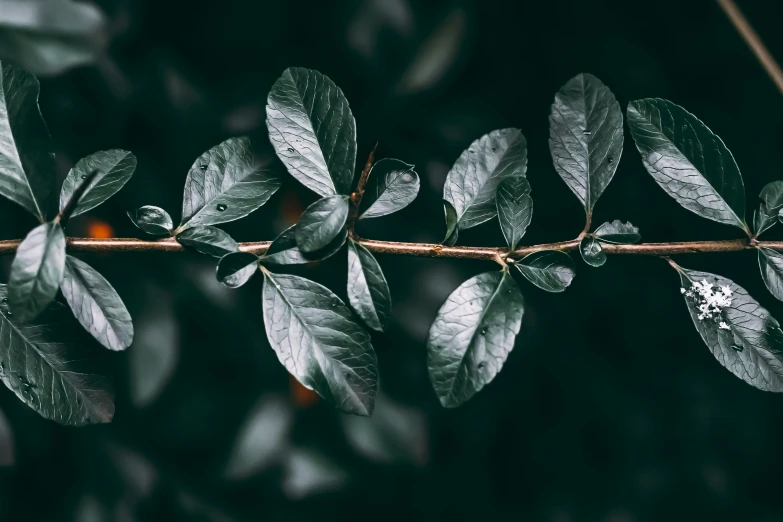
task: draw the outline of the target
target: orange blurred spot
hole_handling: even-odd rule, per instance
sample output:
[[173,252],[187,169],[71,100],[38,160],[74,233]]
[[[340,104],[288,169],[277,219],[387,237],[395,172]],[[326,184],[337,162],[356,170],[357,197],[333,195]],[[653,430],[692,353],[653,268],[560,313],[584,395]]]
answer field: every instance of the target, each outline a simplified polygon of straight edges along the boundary
[[280,204],[282,216],[287,226],[295,224],[304,210],[302,203],[295,192],[288,192],[284,194]]
[[303,409],[311,407],[318,403],[319,397],[315,392],[305,387],[292,376],[290,378],[290,391],[294,405],[299,408]]
[[114,237],[114,230],[107,222],[92,218],[87,224],[87,236],[91,238],[100,239],[106,239]]

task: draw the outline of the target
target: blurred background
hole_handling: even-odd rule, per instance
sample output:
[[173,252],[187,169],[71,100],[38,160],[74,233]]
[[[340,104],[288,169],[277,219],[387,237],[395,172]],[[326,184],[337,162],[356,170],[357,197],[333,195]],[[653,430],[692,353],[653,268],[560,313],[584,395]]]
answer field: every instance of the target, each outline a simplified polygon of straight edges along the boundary
[[[378,257],[391,287],[395,319],[387,334],[373,336],[381,373],[380,396],[372,419],[343,416],[290,378],[267,343],[260,310],[260,277],[236,291],[217,284],[214,259],[190,253],[93,255],[84,257],[112,282],[134,317],[137,338],[128,352],[112,356],[118,409],[113,424],[82,429],[64,428],[40,418],[5,389],[0,390],[0,519],[4,522],[395,520],[498,520],[635,522],[669,520],[783,521],[779,497],[783,459],[783,397],[757,391],[723,369],[700,340],[681,300],[677,275],[659,258],[613,257],[599,270],[578,262],[577,278],[565,294],[546,294],[518,278],[526,299],[525,318],[513,352],[495,381],[459,410],[442,410],[427,378],[425,343],[429,326],[446,297],[465,279],[494,267],[486,262]],[[729,145],[743,173],[750,209],[764,184],[782,178],[783,98],[713,0],[554,0],[547,2],[483,0],[206,1],[102,0],[76,8],[48,0],[51,11],[35,11],[48,2],[0,0],[0,58],[17,62],[42,76],[41,107],[54,138],[61,178],[83,155],[113,147],[134,151],[140,164],[130,183],[107,204],[69,224],[71,236],[128,237],[137,233],[124,212],[145,204],[164,206],[177,220],[186,172],[200,153],[230,136],[249,134],[265,140],[265,103],[269,88],[287,66],[304,66],[328,74],[345,92],[357,121],[359,165],[378,141],[377,155],[414,163],[423,183],[418,199],[402,212],[360,225],[359,234],[376,239],[437,242],[443,238],[442,187],[451,164],[473,140],[494,129],[519,126],[527,138],[535,211],[525,244],[572,239],[583,229],[583,209],[553,169],[548,148],[548,113],[556,90],[581,71],[595,74],[613,90],[623,109],[631,99],[654,96],[670,99],[699,116]],[[620,218],[640,226],[645,242],[739,238],[739,230],[703,220],[678,206],[648,176],[626,128],[625,152],[614,180],[596,206],[594,224]],[[315,196],[286,174],[283,188],[258,212],[224,228],[238,241],[269,240],[295,221]],[[781,320],[783,308],[764,288],[753,253],[677,257],[682,266],[720,273],[744,287]],[[763,0],[740,0],[740,6],[776,57],[783,60],[782,3]],[[323,283],[345,299],[345,250],[320,265],[284,269]],[[0,203],[0,237],[22,238],[35,223],[23,210],[6,201]],[[496,220],[459,235],[462,245],[503,245]],[[780,225],[764,237],[783,239]],[[267,143],[268,160],[283,171]]]

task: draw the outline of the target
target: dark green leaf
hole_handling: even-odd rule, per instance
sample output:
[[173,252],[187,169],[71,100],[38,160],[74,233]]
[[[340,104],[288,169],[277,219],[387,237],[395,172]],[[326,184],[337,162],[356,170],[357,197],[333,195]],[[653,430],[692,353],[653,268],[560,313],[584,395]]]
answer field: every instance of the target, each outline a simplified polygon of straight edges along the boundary
[[4,62],[0,64],[0,157],[0,194],[20,205],[44,222],[49,208],[56,180],[56,167],[49,133],[38,107],[39,83],[36,78],[20,68]]
[[322,249],[311,253],[303,253],[296,244],[296,225],[293,225],[280,234],[272,243],[260,261],[265,264],[274,265],[305,264],[323,260],[337,253],[345,242],[347,237],[347,230],[343,229],[342,233],[337,236],[331,243]]
[[524,177],[527,167],[527,145],[524,137],[519,129],[504,129],[493,131],[472,143],[469,148],[462,153],[447,176],[444,188],[444,200],[450,203],[454,208],[459,229],[464,230],[475,226],[494,218],[497,212],[495,201],[498,184],[507,177]]
[[452,204],[447,201],[444,201],[444,210],[447,230],[446,231],[446,235],[443,241],[443,244],[450,246],[454,245],[458,238],[459,229],[458,226],[458,218],[455,210]]
[[783,254],[766,248],[758,248],[758,260],[762,277],[768,289],[773,296],[779,300],[783,301]]
[[302,214],[295,230],[296,243],[301,251],[305,253],[315,252],[327,246],[342,233],[346,223],[350,207],[349,196],[335,195],[323,198],[310,205]]
[[347,291],[350,304],[362,320],[372,329],[382,332],[390,317],[391,309],[391,298],[388,285],[380,266],[370,252],[365,248],[352,240],[348,241],[348,287]]
[[518,261],[516,266],[525,278],[541,289],[550,292],[562,292],[568,287],[575,276],[574,266],[570,256],[560,251],[542,251],[533,253]]
[[373,410],[377,385],[377,368],[376,357],[367,332],[355,322],[350,311],[337,296],[328,289],[312,281],[300,277],[288,275],[275,275],[264,271],[263,307],[264,319],[267,336],[280,361],[301,384],[317,393],[343,411],[360,415],[370,415]]
[[[735,375],[760,390],[783,392],[783,333],[778,322],[743,289],[730,280],[713,274],[683,269],[679,269],[686,304],[697,330],[708,347],[719,362]],[[705,302],[693,286],[697,283],[702,286],[704,282],[712,287],[710,291],[717,292],[722,287],[727,287],[730,291],[730,305],[721,308],[719,313],[713,313],[706,317],[700,308]]]
[[246,137],[228,139],[201,155],[191,167],[186,180],[183,198],[182,222],[179,229],[201,225],[213,225],[237,220],[246,216],[264,204],[279,189],[281,181],[271,170],[263,169],[259,164],[254,154],[250,140]]
[[132,153],[116,149],[95,153],[80,160],[70,171],[63,183],[60,193],[60,210],[62,211],[73,195],[75,190],[84,182],[93,171],[98,171],[96,178],[91,182],[71,214],[72,217],[82,214],[98,206],[115,194],[126,184],[135,170],[137,162],[136,158]]
[[244,252],[233,252],[222,257],[218,263],[216,272],[217,280],[229,288],[237,288],[248,282],[258,268],[259,259],[255,254]]
[[138,209],[134,212],[128,211],[127,214],[136,227],[151,235],[160,236],[166,236],[170,235],[173,229],[173,221],[166,211],[158,207],[146,205]]
[[382,159],[373,165],[369,177],[369,181],[362,199],[362,212],[358,219],[379,217],[393,213],[407,206],[416,198],[420,185],[420,180],[413,166],[396,159]]
[[220,258],[230,253],[238,251],[238,245],[226,232],[218,228],[210,226],[196,226],[187,229],[180,233],[176,237],[177,241],[186,246],[192,248],[201,253],[215,257]]
[[0,379],[27,405],[44,417],[66,425],[79,425],[110,422],[114,412],[113,398],[110,388],[103,378],[95,374],[93,368],[95,361],[88,346],[84,344],[85,335],[78,329],[67,307],[53,301],[31,324],[21,324],[14,315],[9,314],[5,299],[7,292],[6,285],[0,285]]
[[483,273],[468,280],[452,293],[439,311],[429,333],[427,361],[430,379],[441,403],[446,407],[455,407],[465,402],[492,380],[500,370],[513,347],[516,336],[521,326],[524,302],[521,292],[506,269],[500,272]]
[[632,135],[641,154],[645,167],[659,185],[683,207],[705,218],[748,230],[744,220],[745,206],[745,197],[743,181],[735,160],[720,138],[697,118],[676,104],[663,99],[643,99],[630,102],[628,108],[628,122]]
[[131,317],[119,295],[103,276],[83,261],[71,256],[66,256],[65,269],[61,289],[64,296],[79,323],[97,340],[106,348],[117,351],[124,350],[130,346],[133,340],[134,332]]
[[754,228],[756,237],[773,226],[777,222],[778,214],[783,208],[783,181],[773,181],[765,186],[762,190],[759,196],[760,202],[759,207],[754,213]]
[[587,213],[591,214],[595,204],[613,178],[623,150],[623,119],[621,109],[612,92],[595,76],[588,74],[579,74],[564,85],[556,95],[550,114],[550,148],[555,168],[572,191],[582,203]]
[[579,247],[580,253],[584,261],[589,265],[595,267],[601,267],[606,261],[606,254],[603,250],[599,241],[592,237],[589,236],[582,239]]
[[641,239],[638,227],[634,226],[629,222],[622,222],[618,220],[610,222],[606,222],[599,226],[594,233],[595,237],[601,241],[608,243],[619,244],[627,244],[638,243]]
[[56,223],[45,223],[33,229],[19,246],[11,266],[8,292],[9,306],[18,321],[23,322],[30,321],[41,312],[54,299],[63,277],[65,261],[65,237],[62,227]]
[[508,245],[509,250],[514,251],[524,235],[532,219],[533,203],[530,193],[531,189],[529,183],[525,177],[505,178],[498,186],[496,202],[498,215],[501,228]]
[[350,193],[356,158],[356,135],[355,122],[347,101],[341,90],[327,77],[319,72],[302,68],[288,68],[274,84],[268,97],[266,112],[269,136],[278,156],[285,165],[292,176],[321,196]]

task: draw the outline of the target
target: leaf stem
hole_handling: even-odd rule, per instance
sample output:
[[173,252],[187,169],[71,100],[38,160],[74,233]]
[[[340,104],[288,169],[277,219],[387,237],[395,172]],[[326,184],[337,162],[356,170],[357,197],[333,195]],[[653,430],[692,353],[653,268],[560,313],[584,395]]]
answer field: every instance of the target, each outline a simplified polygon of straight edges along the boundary
[[352,235],[355,223],[358,218],[360,204],[364,193],[364,189],[369,177],[370,172],[374,159],[374,155],[378,145],[377,141],[369,155],[364,167],[362,171],[355,190],[350,196],[351,204],[350,212],[346,223],[346,227],[350,234]]

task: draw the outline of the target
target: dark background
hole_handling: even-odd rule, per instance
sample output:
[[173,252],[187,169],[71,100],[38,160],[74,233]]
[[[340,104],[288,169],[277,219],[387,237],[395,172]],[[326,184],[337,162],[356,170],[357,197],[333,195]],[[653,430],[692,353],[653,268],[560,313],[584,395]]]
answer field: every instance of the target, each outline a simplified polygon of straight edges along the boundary
[[[43,420],[3,388],[0,407],[14,433],[16,463],[0,470],[0,521],[275,521],[396,519],[417,520],[502,520],[635,522],[669,520],[783,521],[780,498],[783,457],[783,398],[755,390],[722,368],[699,338],[683,305],[676,273],[660,258],[612,257],[598,270],[578,262],[577,278],[565,294],[546,294],[520,279],[527,307],[515,348],[497,379],[459,410],[442,410],[427,380],[425,342],[428,328],[443,301],[463,280],[494,267],[486,262],[378,257],[391,287],[395,319],[387,334],[372,336],[379,359],[382,395],[372,420],[344,416],[293,383],[265,339],[260,308],[260,277],[237,291],[222,288],[214,279],[214,261],[198,254],[118,254],[85,256],[118,290],[135,319],[136,340],[128,352],[113,356],[118,409],[113,424],[73,430]],[[394,157],[415,164],[423,184],[418,199],[402,212],[360,226],[361,236],[437,243],[445,233],[440,200],[446,172],[471,141],[496,128],[520,127],[528,140],[535,213],[524,244],[571,239],[581,231],[584,211],[552,167],[548,146],[548,112],[556,90],[580,71],[595,74],[612,89],[623,109],[631,99],[655,96],[670,99],[697,115],[728,143],[744,175],[749,209],[766,182],[782,178],[783,98],[713,0],[402,1],[102,0],[112,39],[106,56],[97,63],[42,80],[41,107],[56,143],[61,177],[81,156],[111,147],[134,151],[140,163],[132,180],[112,201],[69,225],[69,235],[136,235],[124,211],[146,204],[163,206],[178,220],[186,170],[203,151],[232,135],[265,133],[264,110],[268,89],[287,66],[312,67],[330,76],[345,92],[357,122],[360,165],[377,140],[379,157]],[[678,206],[646,174],[626,127],[625,151],[614,180],[596,207],[594,223],[621,218],[639,226],[645,241],[739,238],[741,231],[701,219]],[[224,227],[238,240],[269,240],[294,221],[314,196],[286,174],[283,188],[259,212]],[[744,287],[780,319],[783,307],[764,289],[753,253],[678,257],[682,266],[720,273]],[[744,0],[739,4],[776,57],[783,59],[782,3]],[[320,265],[289,270],[321,282],[345,299],[345,250]],[[0,203],[0,235],[22,238],[35,222],[9,202]],[[497,220],[460,234],[462,245],[502,245]],[[777,226],[764,237],[783,238]]]

